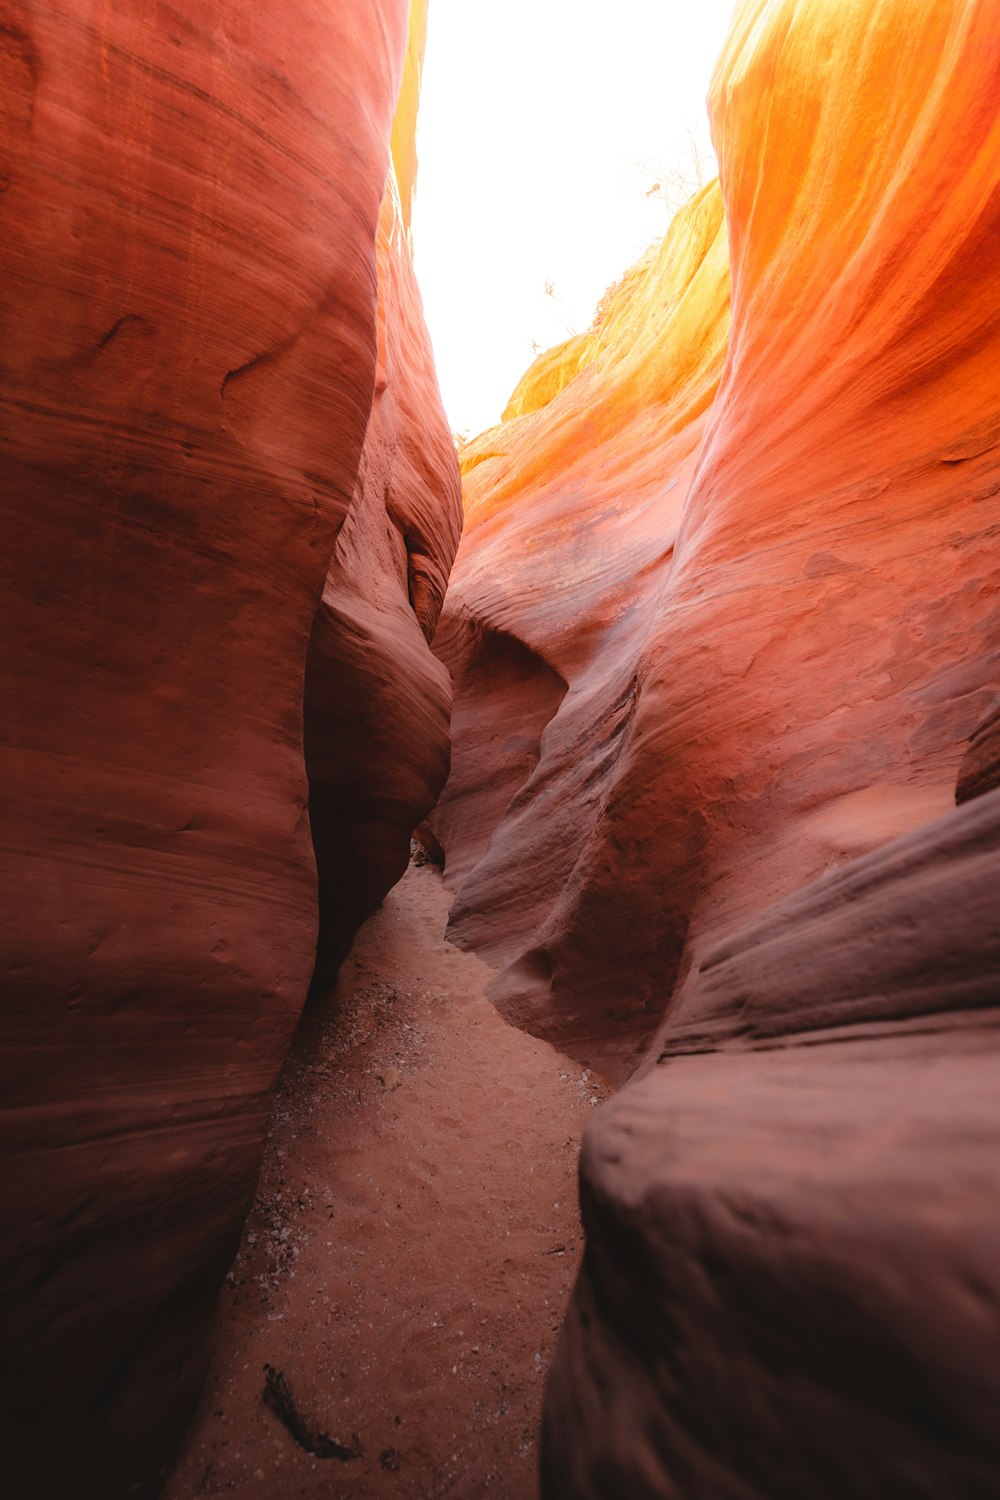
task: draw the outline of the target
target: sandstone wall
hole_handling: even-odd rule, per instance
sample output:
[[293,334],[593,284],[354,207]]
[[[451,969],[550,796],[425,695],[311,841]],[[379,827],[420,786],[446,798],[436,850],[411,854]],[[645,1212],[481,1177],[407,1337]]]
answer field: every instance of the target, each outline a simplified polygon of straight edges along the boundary
[[435,632],[461,528],[460,482],[454,447],[438,391],[433,357],[410,255],[410,209],[416,165],[414,141],[427,8],[412,7],[407,60],[392,135],[393,166],[378,225],[378,345],[373,403],[350,513],[339,534],[312,633],[306,669],[305,746],[310,788],[310,817],[318,867],[321,923],[315,982],[321,989],[332,980],[359,926],[403,873],[409,858],[411,829],[432,809],[449,773],[451,686],[448,673],[427,647]]
[[609,298],[581,356],[580,339],[542,357],[511,400],[518,414],[463,448],[465,533],[435,648],[453,671],[456,698],[452,774],[434,821],[447,855],[445,878],[458,886],[449,934],[504,971],[491,992],[507,1018],[606,1068],[636,1054],[662,1013],[663,948],[673,955],[677,935],[662,917],[668,901],[649,881],[649,852],[623,859],[608,811],[641,690],[639,674],[670,569],[683,505],[723,367],[729,319],[729,282],[724,213],[718,184],[709,185],[675,221],[662,245],[629,274]]
[[[993,6],[882,3],[872,7],[742,6],[711,96],[736,289],[727,354],[726,241],[719,187],[709,187],[677,218],[661,248],[611,293],[595,330],[540,359],[511,400],[509,419],[463,450],[467,525],[437,646],[456,676],[456,723],[477,721],[476,663],[486,641],[532,655],[549,687],[541,719],[534,692],[520,725],[516,687],[488,751],[456,731],[453,776],[437,819],[457,891],[452,934],[504,967],[495,998],[510,1017],[621,1078],[642,1054],[671,994],[705,940],[818,876],[945,811],[968,738],[994,701],[1000,670],[996,564],[998,411],[996,14]],[[487,752],[511,791],[505,803],[476,789]]]
[[[421,813],[447,753],[443,675],[399,603],[404,537],[417,612],[431,625],[456,537],[455,478],[398,220],[413,164],[384,207],[390,137],[408,41],[405,1],[283,5],[10,0],[0,16],[2,239],[0,243],[0,496],[4,518],[4,956],[2,1265],[6,1479],[12,1493],[139,1493],[154,1480],[196,1396],[214,1301],[252,1193],[272,1088],[314,968],[317,907],[302,724],[306,653],[332,556],[354,548],[349,599],[332,631],[352,693],[369,694],[368,671],[432,683],[435,701],[365,773],[388,781],[397,842]],[[379,451],[393,474],[387,504],[395,530],[364,558],[373,437],[366,441],[381,348]],[[373,663],[367,620],[384,599],[395,631]],[[403,152],[416,101],[411,76],[396,145]],[[368,900],[393,873],[385,860],[367,880]],[[416,6],[410,70],[419,59],[423,6]],[[402,371],[391,342],[415,343]]]
[[[1000,672],[1000,15],[988,0],[876,0],[863,4],[743,0],[712,85],[711,107],[728,228],[732,322],[725,351],[725,231],[710,237],[718,190],[708,189],[676,222],[658,255],[624,283],[627,330],[600,349],[601,325],[530,371],[501,424],[463,452],[468,521],[440,639],[456,677],[454,774],[437,821],[457,888],[453,933],[504,968],[494,990],[503,1013],[619,1079],[640,1071],[589,1127],[581,1170],[588,1249],[549,1393],[544,1466],[547,1495],[691,1500],[996,1496],[1000,1491],[996,1438],[1000,1121],[996,1088],[1000,857],[994,709]],[[519,720],[519,682],[481,667],[496,638],[534,684]],[[688,246],[691,259],[642,306],[635,287]],[[466,730],[481,696],[496,732],[477,745]],[[501,768],[510,799],[483,795],[485,760]]]

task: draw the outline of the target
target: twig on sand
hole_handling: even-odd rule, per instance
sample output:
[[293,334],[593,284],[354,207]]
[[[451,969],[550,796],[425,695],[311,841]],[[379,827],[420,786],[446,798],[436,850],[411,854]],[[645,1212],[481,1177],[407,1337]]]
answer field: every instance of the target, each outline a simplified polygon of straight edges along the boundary
[[341,1443],[311,1425],[300,1412],[285,1374],[265,1362],[265,1384],[262,1396],[263,1401],[275,1414],[298,1445],[315,1458],[335,1458],[343,1462],[362,1457],[363,1450],[359,1435],[354,1433],[350,1444]]

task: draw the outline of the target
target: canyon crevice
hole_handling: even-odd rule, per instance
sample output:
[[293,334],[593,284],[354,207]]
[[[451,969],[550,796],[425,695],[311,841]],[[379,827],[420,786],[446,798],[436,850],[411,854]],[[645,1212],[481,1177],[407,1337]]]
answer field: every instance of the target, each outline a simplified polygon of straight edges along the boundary
[[[505,1476],[501,1438],[482,1416],[489,1380],[467,1382],[468,1404],[418,1364],[453,1349],[419,1332],[422,1276],[457,1316],[486,1267],[531,1289],[526,1320],[565,1292],[565,1163],[540,1165],[527,1229],[513,1207],[519,1132],[580,1156],[581,1265],[547,1381],[540,1478],[547,1500],[1000,1500],[1000,8],[992,0],[740,0],[708,96],[719,170],[599,305],[592,328],[540,356],[515,389],[500,422],[455,457],[409,251],[426,0],[246,8],[238,0],[9,0],[0,12],[6,1002],[1,1042],[3,1202],[0,1398],[20,1497],[155,1495],[199,1400],[227,1269],[263,1271],[252,1238],[284,1173],[296,1169],[310,1191],[297,1201],[317,1243],[330,1183],[372,1132],[326,1258],[316,1249],[305,1294],[226,1301],[210,1387],[241,1400],[247,1449],[217,1456],[226,1442],[203,1407],[169,1499],[207,1492],[334,1494],[260,1424],[260,1379],[231,1362],[271,1351],[261,1319],[289,1317],[287,1352],[348,1260],[359,1279],[372,1215],[386,1211],[394,1168],[434,1217],[427,1241],[393,1218],[371,1227],[381,1264],[408,1279],[405,1309],[392,1315],[400,1389],[378,1361],[357,1388],[383,1459],[364,1493],[530,1495],[533,1436]],[[431,1443],[407,1470],[377,1402],[417,1391],[415,1410],[468,1424],[465,1466]],[[414,869],[380,913],[410,859],[413,829],[445,867],[452,951],[416,933],[444,915],[434,872]],[[534,1336],[492,1288],[498,1364],[512,1369]],[[317,1363],[303,1388],[318,1411],[336,1386],[346,1464],[355,1453],[341,1371]],[[363,1322],[388,1286],[351,1284],[352,1323],[336,1353],[361,1370]],[[311,1008],[279,1089],[283,1112],[253,1201],[277,1084],[311,987]],[[429,1019],[400,994],[414,953],[418,982],[436,985]],[[503,1211],[484,1206],[490,1165],[478,1153],[504,1153]],[[523,1372],[512,1383],[524,1423],[541,1405]],[[517,1251],[479,1255],[467,1218]]]

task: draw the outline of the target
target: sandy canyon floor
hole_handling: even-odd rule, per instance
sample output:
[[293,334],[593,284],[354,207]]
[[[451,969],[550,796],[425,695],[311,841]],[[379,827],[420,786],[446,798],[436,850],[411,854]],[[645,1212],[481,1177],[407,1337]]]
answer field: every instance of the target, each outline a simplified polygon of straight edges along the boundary
[[543,1385],[581,1251],[575,1170],[580,1136],[593,1107],[609,1092],[601,1079],[501,1020],[482,993],[492,971],[443,939],[449,897],[435,868],[413,866],[360,933],[334,993],[306,1017],[280,1083],[258,1192],[225,1293],[204,1398],[164,1499],[305,1497],[533,1500],[537,1493],[537,1445]]

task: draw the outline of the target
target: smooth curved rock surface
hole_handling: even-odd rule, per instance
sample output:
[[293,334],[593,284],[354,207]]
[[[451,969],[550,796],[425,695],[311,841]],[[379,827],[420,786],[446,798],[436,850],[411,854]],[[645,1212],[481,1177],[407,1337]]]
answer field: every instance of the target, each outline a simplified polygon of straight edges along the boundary
[[[1000,525],[1000,140],[998,14],[992,5],[881,0],[869,6],[742,4],[713,86],[711,102],[732,253],[732,328],[726,354],[726,235],[718,188],[709,188],[676,220],[659,253],[611,294],[591,335],[541,359],[513,397],[511,419],[463,449],[467,524],[442,625],[441,650],[456,679],[456,725],[475,721],[476,686],[466,667],[484,634],[502,630],[569,685],[541,735],[539,760],[499,818],[481,771],[454,776],[437,819],[458,883],[452,935],[503,969],[493,994],[507,1016],[620,1080],[644,1053],[674,990],[707,942],[825,872],[941,814],[952,804],[959,761],[1000,685],[997,536]],[[595,346],[621,298],[621,336]],[[509,735],[519,733],[515,694],[509,694]],[[468,760],[460,731],[453,747],[456,768]]]
[[[628,868],[616,852],[606,807],[639,698],[638,668],[670,567],[677,529],[708,412],[722,372],[729,315],[725,224],[718,184],[712,184],[678,216],[662,245],[641,261],[605,299],[582,368],[576,340],[563,347],[571,378],[559,372],[560,350],[542,357],[512,399],[523,412],[461,450],[467,520],[436,645],[456,684],[452,774],[433,821],[446,853],[445,878],[458,886],[449,935],[504,971],[490,992],[507,1018],[592,1061],[632,1053],[647,1040],[660,1014],[661,947],[674,941],[664,921],[652,922],[642,895],[645,867]],[[603,951],[595,965],[587,948],[592,939]],[[540,391],[556,390],[544,406]]]
[[[311,628],[338,535],[356,496],[380,349],[376,244],[407,35],[406,0],[251,8],[237,0],[35,5],[12,0],[0,20],[3,331],[0,340],[4,601],[5,962],[8,990],[3,1038],[3,1299],[5,1484],[11,1494],[142,1494],[156,1479],[197,1394],[214,1300],[254,1185],[273,1085],[302,1004],[316,952],[316,885],[302,744],[303,679]],[[416,611],[431,621],[454,533],[454,517],[393,457],[391,513],[410,539]],[[381,248],[383,314],[414,329],[420,320],[404,250]],[[400,624],[404,668],[437,683],[437,702],[409,732],[437,737],[423,753],[440,775],[443,697],[440,671]],[[355,619],[379,609],[379,580],[367,595],[354,567]],[[400,442],[416,395],[396,392],[391,442]],[[357,683],[382,666],[362,640],[352,661]],[[429,379],[423,344],[403,384]],[[383,546],[393,581],[400,562],[395,539]],[[365,496],[352,535],[374,525]],[[426,772],[412,798],[415,819],[426,798]],[[426,465],[445,464],[440,433]]]
[[[452,932],[505,969],[494,990],[504,1014],[619,1079],[640,1070],[594,1118],[584,1145],[581,1188],[588,1246],[548,1396],[543,1480],[552,1500],[990,1500],[1000,1494],[996,1412],[1000,1395],[1000,1030],[1000,792],[986,788],[955,810],[980,747],[988,765],[1000,658],[1000,11],[987,0],[884,0],[834,6],[815,0],[743,0],[712,85],[711,106],[728,227],[732,319],[724,365],[718,309],[726,256],[709,249],[642,320],[690,330],[690,355],[664,362],[636,339],[598,353],[585,339],[542,361],[518,388],[508,421],[463,450],[468,520],[440,638],[456,679],[456,726],[476,722],[474,694],[505,693],[507,734],[518,733],[517,695],[469,670],[477,640],[501,630],[568,684],[539,737],[535,698],[523,719],[540,755],[500,814],[462,737],[437,824],[458,882]],[[714,199],[709,189],[675,225],[660,254],[696,238]],[[704,358],[700,404],[685,401],[695,356]],[[641,392],[641,419],[623,392]]]
[[427,7],[412,6],[407,60],[392,136],[394,170],[382,204],[378,233],[378,352],[374,398],[351,511],[338,537],[311,638],[306,672],[304,741],[309,780],[309,811],[319,879],[320,929],[314,983],[321,988],[333,980],[357,930],[407,868],[411,831],[435,805],[449,771],[451,685],[447,672],[430,650],[460,534],[462,515],[458,461],[438,390],[432,352],[411,261],[409,213],[416,162],[413,152]]
[[581,1194],[588,1246],[547,1395],[543,1452],[544,1494],[581,1500],[815,1500],[987,1500],[1000,1494],[1000,1439],[995,1418],[1000,1392],[1000,1116],[996,1086],[1000,1049],[1000,928],[995,897],[1000,851],[1000,792],[994,792],[816,882],[729,936],[690,979],[658,1061],[598,1112],[584,1139]]

